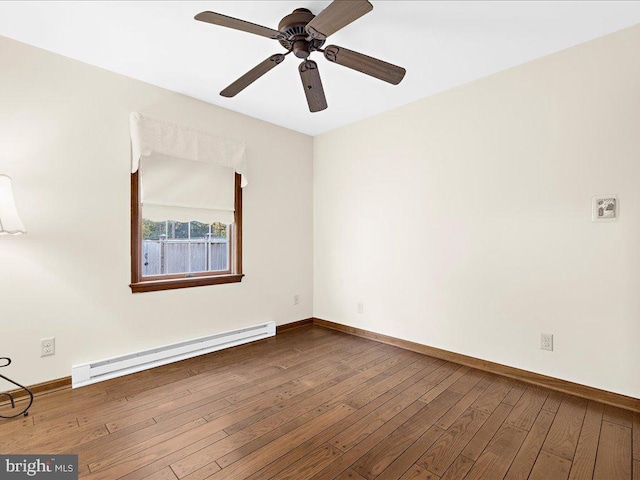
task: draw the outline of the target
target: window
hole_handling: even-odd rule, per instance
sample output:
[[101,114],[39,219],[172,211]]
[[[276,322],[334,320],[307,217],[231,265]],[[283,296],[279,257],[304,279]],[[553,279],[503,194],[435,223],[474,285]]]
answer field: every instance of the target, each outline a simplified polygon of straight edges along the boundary
[[167,221],[156,222],[144,218],[143,211],[142,228],[142,277],[151,277],[170,274],[192,274],[205,272],[224,273],[230,273],[230,261],[231,251],[229,243],[230,231],[232,226],[218,222],[209,224],[192,221],[187,222]]
[[131,177],[131,207],[132,289],[134,293],[237,282],[242,281],[242,199],[241,178],[240,174],[235,174],[235,196],[233,218],[233,223],[186,221],[147,219],[141,203],[140,172],[134,172]]
[[130,118],[132,157],[131,194],[131,241],[132,277],[131,288],[134,293],[237,282],[242,281],[242,189],[247,183],[247,164],[244,143],[133,111]]

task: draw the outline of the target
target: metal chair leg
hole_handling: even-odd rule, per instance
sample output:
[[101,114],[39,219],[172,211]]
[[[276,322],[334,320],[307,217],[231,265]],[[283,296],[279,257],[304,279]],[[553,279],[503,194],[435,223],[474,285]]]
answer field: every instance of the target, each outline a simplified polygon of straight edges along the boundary
[[[0,415],[0,418],[14,418],[22,415],[26,417],[28,415],[28,411],[33,404],[34,396],[31,390],[15,381],[10,379],[4,375],[0,374],[0,378],[1,378],[15,385],[21,389],[27,392],[29,399],[28,405],[18,413],[10,416]],[[0,396],[4,396],[8,397],[11,404],[12,409],[16,409],[15,399],[13,394],[9,392],[2,392]],[[0,367],[5,367],[11,365],[11,359],[7,357],[0,357],[0,361],[3,361],[7,362],[3,365],[0,365]]]

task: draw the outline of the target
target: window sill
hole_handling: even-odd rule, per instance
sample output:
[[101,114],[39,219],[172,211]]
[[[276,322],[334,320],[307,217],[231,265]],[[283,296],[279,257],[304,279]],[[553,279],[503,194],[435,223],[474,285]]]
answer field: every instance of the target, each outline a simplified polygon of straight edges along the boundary
[[130,284],[133,293],[140,293],[176,289],[212,285],[232,283],[237,283],[241,282],[244,275],[240,274],[232,274],[228,275],[221,275],[206,277],[195,277],[161,280],[143,281]]

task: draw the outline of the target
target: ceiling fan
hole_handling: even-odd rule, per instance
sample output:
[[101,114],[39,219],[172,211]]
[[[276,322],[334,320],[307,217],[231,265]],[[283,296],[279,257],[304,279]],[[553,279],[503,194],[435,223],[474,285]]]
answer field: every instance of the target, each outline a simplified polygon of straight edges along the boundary
[[219,93],[225,97],[233,97],[270,70],[284,61],[285,57],[293,52],[296,57],[303,59],[299,70],[310,111],[315,112],[327,109],[327,104],[320,77],[317,63],[307,57],[314,51],[322,52],[327,60],[358,71],[387,82],[396,85],[402,80],[407,70],[403,68],[336,45],[330,45],[323,48],[326,38],[372,10],[373,6],[366,0],[335,0],[316,16],[307,8],[298,8],[281,20],[276,30],[214,12],[204,11],[195,16],[196,20],[239,30],[277,40],[288,51],[284,54],[278,53],[271,56],[246,73]]

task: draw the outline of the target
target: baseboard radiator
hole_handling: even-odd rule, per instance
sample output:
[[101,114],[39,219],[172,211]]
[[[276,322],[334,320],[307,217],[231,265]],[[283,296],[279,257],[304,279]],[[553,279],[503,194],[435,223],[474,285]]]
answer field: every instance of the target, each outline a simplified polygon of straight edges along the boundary
[[267,323],[186,341],[112,358],[74,366],[72,368],[72,387],[75,388],[122,376],[201,355],[269,337],[274,336],[276,332],[275,322],[267,322]]

